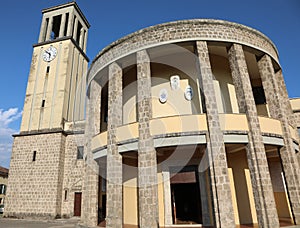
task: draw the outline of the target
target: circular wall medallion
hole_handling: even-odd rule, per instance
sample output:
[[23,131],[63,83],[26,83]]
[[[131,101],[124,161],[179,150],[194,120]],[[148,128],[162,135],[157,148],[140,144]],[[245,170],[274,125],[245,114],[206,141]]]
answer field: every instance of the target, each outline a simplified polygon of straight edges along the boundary
[[170,77],[170,81],[172,90],[178,90],[176,89],[180,88],[180,77],[178,75],[174,75]]
[[185,93],[184,93],[186,100],[190,101],[191,100],[192,100],[194,93],[193,95],[193,90],[191,86],[189,85],[188,85],[185,90]]
[[161,103],[165,103],[166,102],[168,97],[168,93],[166,89],[161,89],[159,95],[159,100]]

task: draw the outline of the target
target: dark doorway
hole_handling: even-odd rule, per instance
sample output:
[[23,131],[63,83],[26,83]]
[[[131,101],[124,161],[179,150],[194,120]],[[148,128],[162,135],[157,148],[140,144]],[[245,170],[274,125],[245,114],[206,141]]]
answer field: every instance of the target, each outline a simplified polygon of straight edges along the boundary
[[74,216],[81,216],[81,206],[82,194],[81,192],[79,193],[75,193],[74,202]]
[[173,217],[173,224],[202,224],[202,215],[200,195],[198,176],[195,171],[190,171],[184,172],[184,171],[177,174],[171,178],[172,207]]

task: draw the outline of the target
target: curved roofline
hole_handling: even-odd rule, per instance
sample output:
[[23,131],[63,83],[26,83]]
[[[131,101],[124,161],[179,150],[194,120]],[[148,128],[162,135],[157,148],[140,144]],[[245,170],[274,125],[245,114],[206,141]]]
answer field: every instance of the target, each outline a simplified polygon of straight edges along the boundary
[[216,24],[233,26],[248,30],[265,39],[271,44],[276,52],[276,53],[278,57],[278,51],[275,45],[270,38],[258,30],[245,25],[234,22],[226,21],[227,20],[213,19],[187,19],[185,20],[181,20],[168,22],[155,25],[143,28],[127,35],[111,43],[100,51],[93,60],[92,63],[94,63],[99,57],[105,53],[110,49],[135,36],[152,30],[160,28],[160,27],[169,26],[181,24],[186,24],[194,22],[198,22],[204,24]]

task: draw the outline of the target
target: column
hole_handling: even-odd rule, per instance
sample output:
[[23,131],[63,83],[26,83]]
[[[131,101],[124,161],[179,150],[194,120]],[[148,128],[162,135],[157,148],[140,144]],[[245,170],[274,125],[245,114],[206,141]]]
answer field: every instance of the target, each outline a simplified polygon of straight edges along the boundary
[[151,92],[151,83],[150,60],[148,53],[144,50],[137,52],[137,76],[138,96],[137,94],[138,102],[138,120],[139,122],[138,127],[139,131],[138,154],[138,188],[139,210],[139,228],[159,227],[158,213],[157,170],[156,151],[154,147],[153,139],[150,134],[150,129],[149,122],[152,117]]
[[208,161],[212,188],[213,202],[214,206],[215,224],[216,227],[235,227],[233,208],[231,197],[230,184],[228,174],[228,169],[223,134],[220,127],[219,116],[213,82],[213,78],[207,44],[205,41],[197,41],[196,43],[197,53],[199,61],[200,79],[205,98],[205,102],[208,128],[209,130],[207,136],[207,147],[206,154]]
[[84,43],[83,47],[83,51],[86,52],[87,47],[88,35],[88,31],[89,30],[85,31]]
[[173,224],[172,219],[172,209],[171,192],[170,174],[168,167],[164,167],[163,171],[162,172],[163,179],[164,197],[164,210],[165,222],[165,226],[171,225]]
[[84,29],[82,28],[81,27],[80,34],[79,45],[82,50],[83,48],[84,34]]
[[53,17],[51,17],[50,16],[49,21],[47,28],[46,39],[45,41],[49,41],[51,39],[51,35],[53,24]]
[[65,26],[66,20],[66,14],[64,14],[66,13],[62,14],[62,18],[60,27],[59,38],[63,37],[64,35]]
[[77,31],[78,27],[78,19],[79,18],[75,17],[75,20],[73,32],[73,38],[76,42]]
[[279,88],[278,82],[281,82],[275,74],[271,58],[267,55],[264,55],[258,62],[258,66],[263,86],[265,93],[267,103],[269,107],[270,117],[281,120],[282,131],[283,129],[284,146],[280,150],[280,155],[284,172],[285,174],[286,182],[293,213],[297,224],[300,224],[300,185],[299,187],[300,179],[299,166],[295,152],[292,137],[289,126],[289,122],[286,109],[287,109],[286,104],[290,101],[281,95],[283,88]]
[[90,85],[90,93],[87,100],[87,106],[85,132],[85,144],[84,153],[86,158],[85,167],[85,171],[83,188],[82,211],[81,222],[85,225],[89,227],[94,227],[98,225],[98,192],[99,180],[97,171],[99,170],[98,164],[94,161],[93,156],[91,149],[91,143],[93,136],[100,132],[100,109],[101,102],[98,101],[101,100],[101,87],[94,79]]
[[249,131],[248,136],[249,142],[246,149],[247,156],[254,196],[255,205],[257,214],[259,227],[272,228],[279,227],[279,223],[277,213],[268,165],[267,159],[260,127],[250,79],[242,46],[238,44],[233,44],[230,48],[228,52],[229,61],[232,74],[233,82],[235,86],[240,112],[241,113],[246,113],[249,127]]
[[39,38],[38,42],[40,43],[45,41],[45,35],[47,28],[47,21],[45,17],[44,16],[41,24],[41,25],[40,31]]
[[116,63],[112,63],[109,67],[108,102],[108,112],[107,135],[107,195],[106,212],[107,210],[106,219],[106,227],[110,228],[123,227],[123,199],[122,176],[122,157],[119,153],[118,150],[116,134],[117,127],[119,127],[122,123],[122,70],[120,66]]
[[75,16],[73,12],[70,12],[69,15],[68,23],[67,32],[67,36],[72,36],[73,28],[74,18]]

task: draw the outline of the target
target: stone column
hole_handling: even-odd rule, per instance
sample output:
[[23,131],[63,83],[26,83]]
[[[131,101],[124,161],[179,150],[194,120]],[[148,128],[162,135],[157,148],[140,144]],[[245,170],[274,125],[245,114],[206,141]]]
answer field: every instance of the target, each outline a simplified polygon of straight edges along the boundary
[[53,17],[50,17],[49,20],[47,28],[46,39],[45,41],[49,41],[51,39],[51,35],[53,24]]
[[77,31],[78,27],[78,18],[75,17],[75,21],[73,31],[73,38],[76,42]]
[[62,18],[60,26],[59,38],[63,37],[64,35],[65,26],[66,20],[66,14],[64,14],[66,13],[62,14]]
[[284,147],[280,151],[280,155],[285,176],[286,180],[287,187],[290,198],[292,208],[295,218],[297,224],[300,224],[300,185],[299,187],[300,179],[300,169],[297,159],[289,126],[289,122],[286,109],[287,109],[286,103],[289,103],[289,100],[282,96],[282,90],[284,89],[279,87],[278,82],[280,82],[280,78],[278,81],[278,74],[276,78],[271,58],[267,55],[264,55],[258,62],[258,66],[265,94],[271,118],[280,119],[283,132],[284,142]]
[[99,170],[98,164],[94,161],[93,156],[91,149],[91,143],[92,139],[95,135],[100,133],[100,117],[99,119],[101,109],[99,100],[101,100],[101,87],[94,79],[90,85],[90,93],[87,100],[86,109],[85,141],[84,156],[86,160],[85,165],[85,169],[82,200],[82,211],[81,222],[85,225],[91,227],[97,226],[98,220],[98,181],[99,179],[97,171]]
[[82,50],[83,48],[84,34],[84,29],[82,28],[81,27],[80,34],[79,45]]
[[72,36],[73,28],[74,18],[75,16],[73,12],[70,12],[69,15],[68,23],[67,32],[67,36]]
[[197,54],[199,59],[200,79],[205,98],[205,104],[207,112],[207,122],[209,131],[207,135],[207,148],[206,153],[208,160],[212,188],[215,219],[215,227],[235,227],[233,208],[231,197],[230,184],[228,174],[228,169],[223,134],[220,127],[219,116],[213,82],[213,77],[209,57],[207,43],[204,41],[196,41]]
[[88,30],[85,31],[84,43],[83,47],[83,51],[86,52],[87,47],[88,35]]
[[171,192],[170,175],[170,173],[168,169],[168,167],[164,167],[162,174],[163,178],[164,197],[164,210],[165,222],[165,226],[171,225],[173,224],[172,219],[172,209]]
[[249,127],[249,131],[248,136],[249,142],[246,149],[249,169],[251,177],[251,181],[253,188],[254,198],[258,220],[259,227],[272,228],[279,227],[279,223],[277,213],[268,165],[268,164],[258,117],[251,84],[244,53],[242,46],[238,44],[233,44],[228,51],[229,61],[238,101],[240,113],[246,113]]
[[108,112],[107,135],[107,197],[106,212],[107,210],[106,219],[106,227],[110,228],[123,227],[123,198],[122,175],[122,157],[119,153],[118,150],[116,134],[117,127],[119,127],[122,123],[122,70],[120,66],[116,63],[112,63],[109,67],[108,102]]
[[47,29],[46,25],[47,27],[46,19],[44,16],[41,24],[41,25],[40,31],[39,38],[38,42],[40,43],[45,41],[45,34]]
[[149,122],[152,117],[151,92],[151,83],[150,60],[148,53],[144,50],[137,52],[137,76],[138,96],[137,94],[138,102],[138,120],[139,122],[138,127],[139,131],[138,154],[138,182],[139,216],[139,227],[142,228],[159,227],[158,212],[157,171],[156,150],[155,150],[152,136],[150,134],[150,129]]
[[282,70],[280,70],[275,73],[275,79],[277,83],[279,91],[280,96],[284,101],[285,102],[281,104],[284,110],[284,112],[288,119],[290,125],[291,125],[296,128],[297,127],[297,123],[292,109],[291,104],[289,101],[288,93],[287,90],[284,79],[282,74]]

